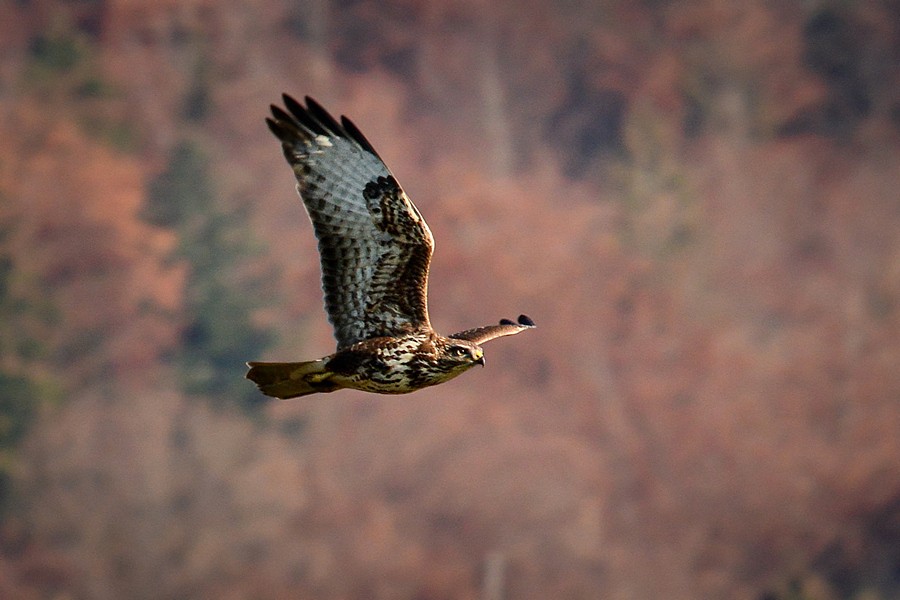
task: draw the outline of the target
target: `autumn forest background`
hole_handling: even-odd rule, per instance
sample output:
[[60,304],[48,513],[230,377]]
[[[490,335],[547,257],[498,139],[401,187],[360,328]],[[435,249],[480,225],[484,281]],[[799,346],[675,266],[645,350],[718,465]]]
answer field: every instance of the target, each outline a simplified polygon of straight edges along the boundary
[[[30,599],[210,598],[475,600],[614,599],[880,600],[900,598],[900,4],[895,0],[828,1],[416,0],[0,0],[0,597]],[[264,402],[244,376],[244,360],[314,358],[334,348],[321,305],[315,241],[278,146],[262,119],[282,92],[313,96],[335,113],[349,115],[371,140],[428,219],[437,241],[430,291],[432,322],[445,333],[527,313],[539,329],[487,346],[487,367],[407,397],[377,397],[349,391],[286,402]]]

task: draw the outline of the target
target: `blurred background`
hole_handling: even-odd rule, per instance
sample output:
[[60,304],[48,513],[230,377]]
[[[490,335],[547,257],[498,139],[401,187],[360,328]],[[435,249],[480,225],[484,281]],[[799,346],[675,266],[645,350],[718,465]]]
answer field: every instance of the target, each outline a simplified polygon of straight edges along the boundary
[[[900,590],[900,1],[844,1],[402,0],[0,0],[0,597],[30,599],[270,598],[439,600],[730,598],[761,600],[897,599]],[[315,99],[358,123],[416,202],[437,238],[430,295],[433,325],[447,333],[527,313],[539,329],[488,345],[488,368],[406,397],[380,397],[351,391],[267,404],[244,378],[244,360],[309,360],[334,350],[322,305],[315,241],[279,147],[262,120],[283,91]]]

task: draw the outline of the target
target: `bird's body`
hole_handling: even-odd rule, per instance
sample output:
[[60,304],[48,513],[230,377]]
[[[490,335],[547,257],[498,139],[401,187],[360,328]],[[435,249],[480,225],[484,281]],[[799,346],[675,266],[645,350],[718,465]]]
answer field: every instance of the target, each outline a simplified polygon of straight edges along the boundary
[[[365,340],[318,360],[298,363],[254,363],[256,380],[264,393],[284,398],[318,392],[328,392],[344,388],[384,394],[402,394],[448,381],[475,365],[484,363],[483,351],[473,344],[463,344],[458,340],[450,340],[431,332],[421,332],[397,337],[384,337]],[[460,349],[452,361],[446,359],[448,344]]]
[[499,324],[469,330],[445,337],[432,330],[427,311],[427,277],[434,241],[426,222],[367,140],[345,116],[339,123],[309,97],[305,107],[287,95],[283,96],[288,112],[273,106],[269,127],[282,143],[283,151],[297,178],[298,190],[318,238],[325,306],[337,340],[337,352],[317,360],[292,363],[251,363],[247,376],[267,395],[284,399],[347,388],[385,394],[406,393],[445,382],[477,364],[485,365],[480,344],[496,337],[515,334],[535,325],[528,317],[520,316],[518,322],[503,320]]

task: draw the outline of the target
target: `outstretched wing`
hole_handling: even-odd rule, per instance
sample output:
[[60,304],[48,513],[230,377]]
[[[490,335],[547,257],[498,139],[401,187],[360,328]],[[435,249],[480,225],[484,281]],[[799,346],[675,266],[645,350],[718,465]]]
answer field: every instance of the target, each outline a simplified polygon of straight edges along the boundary
[[430,327],[427,311],[427,275],[433,247],[433,237],[423,218],[370,144],[353,123],[344,117],[338,122],[313,100],[307,96],[305,107],[285,93],[283,98],[287,111],[272,105],[272,118],[266,119],[270,129],[281,141],[284,153],[297,178],[298,190],[318,238],[326,312],[333,327],[339,350],[368,338],[400,335]]
[[516,334],[528,329],[536,327],[534,321],[525,315],[518,316],[518,322],[514,322],[508,319],[502,319],[499,324],[471,329],[451,335],[450,338],[466,340],[479,345],[485,342],[495,338]]

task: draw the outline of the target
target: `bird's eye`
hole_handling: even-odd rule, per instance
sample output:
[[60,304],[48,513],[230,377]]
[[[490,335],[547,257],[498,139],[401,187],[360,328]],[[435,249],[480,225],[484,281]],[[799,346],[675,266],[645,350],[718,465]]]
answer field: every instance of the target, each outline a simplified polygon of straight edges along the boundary
[[467,348],[460,346],[452,346],[449,350],[450,354],[455,357],[462,357],[468,355],[468,351]]

